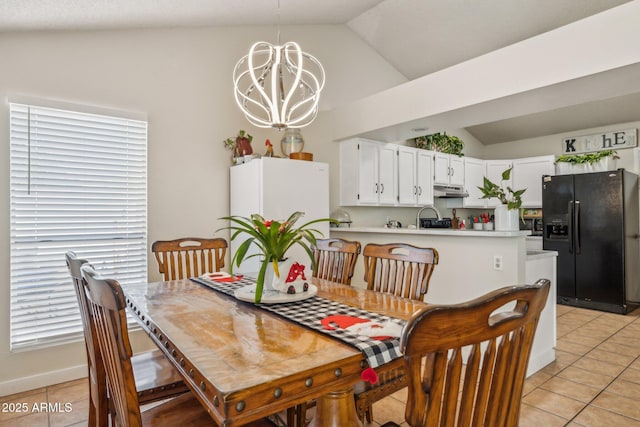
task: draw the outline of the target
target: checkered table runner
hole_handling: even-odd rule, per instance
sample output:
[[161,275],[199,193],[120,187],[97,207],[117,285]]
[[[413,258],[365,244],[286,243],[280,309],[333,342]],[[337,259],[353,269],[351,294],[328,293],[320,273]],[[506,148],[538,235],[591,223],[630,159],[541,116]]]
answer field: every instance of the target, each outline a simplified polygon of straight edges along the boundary
[[[371,368],[375,368],[401,356],[399,348],[399,338],[393,338],[382,340],[377,340],[370,337],[354,335],[343,329],[337,328],[333,330],[328,330],[323,327],[320,320],[333,315],[343,315],[361,318],[380,323],[391,321],[403,326],[406,321],[370,312],[317,296],[308,299],[294,302],[274,304],[255,304],[261,308],[279,315],[304,326],[338,339],[361,350]],[[201,278],[191,278],[195,282],[233,297],[235,290],[244,286],[255,284],[255,279],[246,277],[232,282],[217,282]]]

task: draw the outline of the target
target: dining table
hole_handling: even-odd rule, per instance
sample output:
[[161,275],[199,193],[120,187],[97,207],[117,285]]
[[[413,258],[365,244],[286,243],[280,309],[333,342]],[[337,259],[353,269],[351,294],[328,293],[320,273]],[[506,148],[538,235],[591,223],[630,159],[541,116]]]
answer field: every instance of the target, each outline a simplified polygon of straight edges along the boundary
[[[398,351],[398,338],[389,339],[351,336],[331,321],[328,325],[321,317],[346,314],[356,317],[388,318],[402,325],[418,310],[426,305],[421,302],[309,277],[308,281],[314,288],[314,296],[303,301],[280,304],[258,304],[235,297],[234,289],[254,280],[245,276],[236,283],[211,281],[200,278],[123,285],[127,307],[155,343],[178,370],[193,393],[219,426],[238,426],[275,414],[299,404],[315,400],[317,404],[311,427],[362,426],[357,416],[354,401],[354,385],[363,379],[363,372],[371,367],[378,373],[403,367],[403,359]],[[308,308],[307,304],[321,304],[326,309]],[[383,348],[384,358],[379,355],[378,347]],[[366,347],[370,341],[375,351]],[[308,317],[307,323],[299,319]],[[346,341],[340,334],[348,336]]]

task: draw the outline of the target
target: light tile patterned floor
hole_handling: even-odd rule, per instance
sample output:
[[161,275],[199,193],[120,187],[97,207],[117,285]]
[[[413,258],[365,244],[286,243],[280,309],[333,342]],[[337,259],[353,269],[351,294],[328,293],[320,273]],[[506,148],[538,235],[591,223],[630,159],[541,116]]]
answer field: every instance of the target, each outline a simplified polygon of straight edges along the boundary
[[[640,427],[640,308],[625,316],[558,305],[556,361],[526,380],[519,427],[591,426],[596,427]],[[0,411],[0,426],[9,427],[87,426],[88,394],[86,379],[82,379],[0,398],[1,409],[25,403],[28,412]],[[404,427],[404,404],[406,397],[406,389],[374,404],[374,427],[392,420]],[[33,412],[33,404],[50,403],[49,412]],[[67,412],[64,403],[71,403],[71,409]],[[57,403],[59,411],[52,411]]]
[[[557,309],[557,338],[556,360],[526,380],[519,427],[553,427],[560,426],[627,427],[640,426],[640,308],[625,316],[559,305]],[[398,423],[402,420],[406,390],[374,404],[374,426],[392,420]]]

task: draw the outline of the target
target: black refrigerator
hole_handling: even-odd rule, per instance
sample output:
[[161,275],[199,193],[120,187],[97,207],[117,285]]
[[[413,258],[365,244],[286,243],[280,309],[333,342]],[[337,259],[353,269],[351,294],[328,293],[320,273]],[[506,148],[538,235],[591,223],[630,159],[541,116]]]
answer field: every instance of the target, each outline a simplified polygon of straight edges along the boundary
[[557,251],[557,303],[625,314],[640,301],[640,290],[638,270],[640,262],[639,253],[638,176],[619,168],[614,171],[567,175],[542,176],[543,200],[543,249]]

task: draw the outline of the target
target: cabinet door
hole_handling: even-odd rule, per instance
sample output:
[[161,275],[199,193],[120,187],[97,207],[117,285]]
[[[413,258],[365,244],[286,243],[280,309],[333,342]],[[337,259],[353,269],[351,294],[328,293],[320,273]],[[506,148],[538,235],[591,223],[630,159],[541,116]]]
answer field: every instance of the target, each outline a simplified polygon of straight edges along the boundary
[[450,176],[449,183],[452,185],[464,185],[465,170],[464,165],[464,158],[456,155],[449,155],[449,160]]
[[486,171],[485,161],[479,159],[464,157],[465,173],[464,172],[465,181],[464,186],[469,195],[469,196],[463,199],[463,207],[470,208],[486,208],[486,199],[482,199],[482,193],[478,187],[483,187],[483,181]]
[[[512,160],[486,160],[486,175],[489,180],[496,184],[505,188],[508,186],[514,187],[512,186],[513,170],[511,175],[510,180],[502,182],[502,174],[504,171],[512,166]],[[490,198],[492,199],[487,199],[487,207],[491,208],[495,208],[501,204],[499,200],[495,198]]]
[[379,146],[379,171],[378,200],[380,204],[397,204],[397,150],[398,146],[394,144],[383,144]]
[[379,191],[379,159],[378,144],[366,141],[359,141],[359,153],[358,164],[359,171],[358,182],[359,203],[368,204],[377,204]]
[[418,153],[417,149],[410,147],[400,146],[398,149],[398,153],[397,157],[398,161],[398,203],[406,205],[415,205],[417,200],[417,195],[418,191],[416,179],[417,175],[416,165]]
[[449,165],[449,155],[442,153],[434,152],[434,184],[448,185],[449,183],[450,172]]
[[555,171],[554,162],[554,156],[542,156],[536,157],[517,159],[513,161],[513,169],[512,173],[513,183],[513,190],[526,189],[522,196],[522,207],[531,208],[538,208],[542,207],[542,175],[553,175]]
[[433,182],[433,177],[434,157],[432,151],[418,150],[417,156],[416,171],[417,193],[417,203],[420,205],[433,205],[434,201]]

